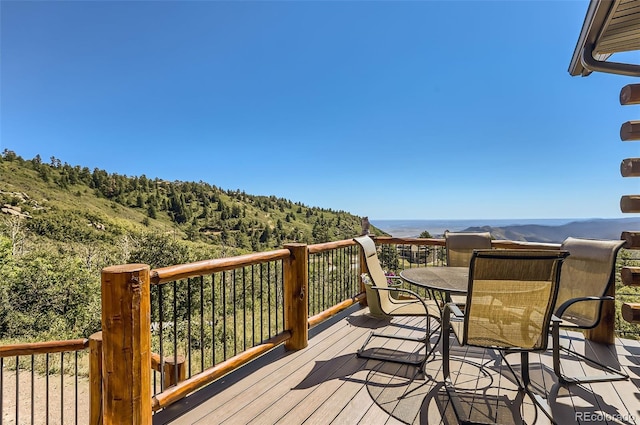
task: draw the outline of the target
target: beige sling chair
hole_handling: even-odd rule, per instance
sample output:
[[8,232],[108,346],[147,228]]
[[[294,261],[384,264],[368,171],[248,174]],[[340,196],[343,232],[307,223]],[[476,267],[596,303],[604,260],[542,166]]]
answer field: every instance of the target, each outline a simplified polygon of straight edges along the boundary
[[[368,236],[362,236],[354,239],[361,247],[367,271],[366,277],[372,282],[371,292],[377,299],[367,299],[368,303],[373,303],[377,305],[385,316],[390,318],[396,316],[424,316],[426,320],[425,336],[415,337],[405,336],[394,334],[371,333],[357,353],[358,357],[395,362],[396,363],[416,365],[422,370],[427,359],[433,349],[429,350],[429,339],[431,335],[430,318],[440,319],[440,310],[434,301],[421,298],[413,291],[397,287],[389,288],[387,278],[382,268],[378,258],[374,241]],[[365,348],[371,339],[376,337],[418,342],[420,346],[424,345],[425,351],[424,356],[402,356],[397,353],[386,355],[379,354],[382,350],[371,349],[367,350]],[[391,297],[391,290],[410,296],[399,299]]]
[[[615,266],[617,254],[625,241],[580,239],[569,237],[561,244],[561,249],[568,251],[570,255],[563,265],[556,308],[552,322],[553,356],[554,371],[562,383],[596,382],[628,379],[628,375],[620,371],[577,352],[562,344],[560,339],[559,328],[565,328],[583,330],[592,329],[600,323],[601,317],[601,308],[604,302],[614,302],[614,298],[606,295],[611,285],[615,285]],[[602,370],[604,374],[585,376],[566,376],[561,371],[560,350],[584,360]]]
[[[475,249],[492,249],[490,232],[445,232],[445,239],[447,266],[452,267],[469,267],[471,257]],[[466,297],[463,295],[452,295],[451,300],[462,307],[466,302]]]
[[475,233],[469,232],[446,232],[445,238],[447,266],[454,267],[468,267],[474,250],[477,249],[492,249],[490,232],[479,232]]
[[[523,389],[553,423],[547,402],[530,389],[529,363],[528,352],[546,350],[548,341],[548,331],[556,297],[562,261],[568,254],[564,251],[526,250],[510,250],[478,250],[473,253],[470,262],[469,284],[466,307],[464,314],[455,302],[448,303],[443,310],[442,326],[443,336],[443,370],[446,387],[459,423],[476,423],[462,417],[463,410],[459,397],[465,391],[455,387],[450,377],[450,331],[454,333],[460,345],[486,348],[498,350],[504,361],[511,371],[519,388]],[[521,382],[506,359],[505,351],[521,353]]]

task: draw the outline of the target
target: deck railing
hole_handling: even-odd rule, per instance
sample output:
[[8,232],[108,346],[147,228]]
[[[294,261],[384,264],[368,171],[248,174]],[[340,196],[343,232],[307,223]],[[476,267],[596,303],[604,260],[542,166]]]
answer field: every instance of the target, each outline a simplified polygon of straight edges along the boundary
[[[284,332],[284,275],[283,260],[290,254],[285,250],[273,260],[272,256],[262,259],[258,256],[240,258],[229,268],[210,262],[196,264],[188,275],[181,279],[168,281],[176,268],[170,267],[151,271],[151,346],[157,366],[153,375],[153,395],[164,391],[167,387],[202,372]],[[179,364],[181,368],[172,365]]]
[[[103,414],[104,423],[150,423],[152,412],[164,408],[282,343],[290,350],[306,348],[309,328],[356,303],[367,304],[360,276],[364,266],[354,240],[344,240],[314,245],[290,244],[279,250],[152,269],[142,264],[131,264],[106,268],[102,273],[102,332],[93,336],[90,342],[83,342],[82,350],[91,345],[91,423],[101,422],[93,416]],[[379,257],[387,273],[396,274],[404,268],[445,266],[445,240],[439,239],[376,237],[380,249]],[[504,241],[493,241],[494,248],[523,248],[558,249],[559,245]],[[591,337],[614,332],[612,324],[608,323]],[[420,293],[421,288],[406,287]]]
[[[106,384],[105,400],[120,400],[118,408],[104,404],[105,419],[119,421],[140,417],[148,413],[143,402],[123,407],[121,400],[151,398],[149,411],[161,409],[283,342],[288,349],[301,349],[307,345],[308,328],[357,302],[365,302],[364,290],[359,278],[364,262],[358,260],[359,253],[352,239],[315,245],[291,244],[280,250],[168,267],[151,271],[144,265],[117,266],[103,270],[103,331],[117,321],[104,340],[105,380],[113,379],[117,373],[115,363],[117,357],[119,370],[126,370],[130,375]],[[377,243],[382,246],[381,259],[391,272],[410,266],[443,265],[443,240],[434,239],[377,238]],[[138,364],[122,367],[122,352],[126,361],[153,365],[153,375]],[[132,381],[144,383],[138,393],[124,383]],[[109,301],[113,298],[121,301],[116,304]],[[528,247],[532,244],[516,244]]]
[[96,423],[101,413],[89,405],[88,378],[85,373],[87,369],[83,363],[87,362],[87,352],[90,346],[90,339],[77,339],[73,340],[17,344],[0,346],[0,424],[27,424],[46,423],[75,424]]

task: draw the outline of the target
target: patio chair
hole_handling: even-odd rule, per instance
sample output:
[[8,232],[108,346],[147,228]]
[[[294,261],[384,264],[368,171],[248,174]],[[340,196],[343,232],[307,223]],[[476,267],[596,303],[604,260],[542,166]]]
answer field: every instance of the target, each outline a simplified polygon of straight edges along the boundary
[[445,232],[445,239],[447,266],[454,267],[468,267],[474,250],[477,249],[492,249],[490,232]]
[[[560,281],[557,305],[552,322],[553,360],[554,371],[561,383],[580,383],[622,380],[628,379],[628,375],[611,367],[577,352],[562,344],[559,333],[560,328],[586,330],[595,328],[601,322],[601,308],[605,302],[614,302],[614,298],[606,295],[611,286],[615,284],[615,266],[617,254],[626,241],[581,239],[569,237],[561,245],[561,249],[568,251],[570,255],[563,265]],[[567,376],[561,372],[561,363],[560,354],[561,350],[600,368],[604,373],[600,375]]]
[[[386,317],[391,318],[398,316],[422,316],[426,318],[425,335],[418,337],[405,336],[396,334],[387,334],[372,332],[357,353],[358,357],[395,362],[396,363],[416,365],[421,371],[430,353],[428,345],[431,334],[430,318],[440,319],[440,311],[435,301],[421,298],[416,292],[396,286],[390,289],[387,279],[378,258],[374,241],[368,236],[363,236],[353,239],[361,248],[367,271],[366,277],[372,282],[371,292],[376,298],[372,300],[368,298],[368,303],[375,303]],[[418,356],[400,357],[395,353],[388,356],[379,354],[380,350],[373,349],[365,350],[368,343],[375,337],[417,342],[425,347],[425,357]],[[391,296],[391,291],[396,291],[406,296],[395,298]]]
[[[490,232],[445,232],[445,239],[447,266],[452,267],[469,267],[471,257],[475,249],[492,249]],[[451,300],[460,306],[464,306],[466,302],[466,296],[462,295],[452,295]]]
[[[444,308],[442,321],[443,343],[443,370],[446,388],[459,421],[463,423],[471,423],[468,418],[461,417],[463,411],[459,397],[463,391],[455,387],[450,377],[450,332],[453,332],[461,346],[472,346],[498,350],[504,361],[513,374],[519,389],[524,390],[553,423],[548,406],[544,400],[530,389],[529,362],[528,354],[532,351],[542,351],[547,348],[549,327],[557,292],[562,261],[569,254],[565,251],[523,250],[475,250],[470,261],[469,285],[466,308],[464,314],[454,302],[448,303]],[[506,359],[506,352],[519,352],[521,356],[521,382]]]

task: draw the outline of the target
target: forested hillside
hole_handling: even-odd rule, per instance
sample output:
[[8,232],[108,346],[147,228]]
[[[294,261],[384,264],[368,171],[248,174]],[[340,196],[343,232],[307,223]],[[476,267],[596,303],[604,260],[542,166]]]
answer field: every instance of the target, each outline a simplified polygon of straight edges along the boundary
[[[204,182],[171,182],[144,176],[125,176],[65,163],[54,157],[45,162],[39,156],[27,161],[11,151],[5,150],[0,158],[0,327],[0,338],[52,338],[87,336],[100,327],[100,270],[107,265],[142,262],[154,268],[168,265],[276,248],[287,242],[317,243],[350,238],[361,232],[360,218],[345,212],[308,206],[273,196],[254,196],[239,190],[226,190]],[[383,234],[377,228],[374,233]]]

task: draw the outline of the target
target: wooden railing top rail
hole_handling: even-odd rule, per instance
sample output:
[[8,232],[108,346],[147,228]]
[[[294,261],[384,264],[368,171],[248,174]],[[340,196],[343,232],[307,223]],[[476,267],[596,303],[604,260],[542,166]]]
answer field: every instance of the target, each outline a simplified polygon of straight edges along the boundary
[[560,249],[561,244],[557,243],[526,242],[521,241],[499,240],[492,240],[492,247],[496,248],[509,249],[535,249],[552,250],[556,250]]
[[[156,285],[171,282],[177,280],[206,275],[270,261],[285,259],[290,256],[290,249],[285,248],[276,250],[247,254],[238,256],[206,260],[191,263],[169,266],[152,270],[150,274],[151,285]],[[422,246],[445,246],[445,240],[436,238],[415,238],[378,236],[373,238],[377,244],[404,244]],[[554,250],[559,248],[560,244],[512,241],[502,240],[493,240],[492,245],[497,248],[518,248],[525,249],[529,248]],[[352,239],[308,245],[308,254],[314,254],[356,245]]]
[[356,243],[351,239],[346,239],[348,240],[343,240],[318,244],[310,245],[308,246],[308,250],[309,254],[314,254],[318,253],[346,247],[350,246],[354,246]]
[[76,339],[74,340],[63,340],[28,343],[12,344],[0,346],[0,358],[7,357],[28,355],[78,351],[88,348],[89,344],[89,339]]
[[378,236],[373,238],[377,244],[404,244],[408,245],[429,246],[445,246],[445,239],[427,238],[418,238],[398,237],[394,237]]
[[152,285],[156,285],[183,279],[211,274],[234,269],[245,266],[259,264],[265,262],[284,259],[290,257],[290,250],[285,248],[276,250],[270,251],[247,254],[238,256],[207,260],[190,263],[171,266],[155,269],[150,272],[150,280]]
[[[417,238],[395,237],[375,237],[374,239],[377,244],[402,244],[422,246],[446,246],[445,238]],[[560,248],[560,244],[556,243],[526,242],[521,241],[499,240],[492,240],[492,245],[494,248],[515,249],[541,249],[556,250]]]

